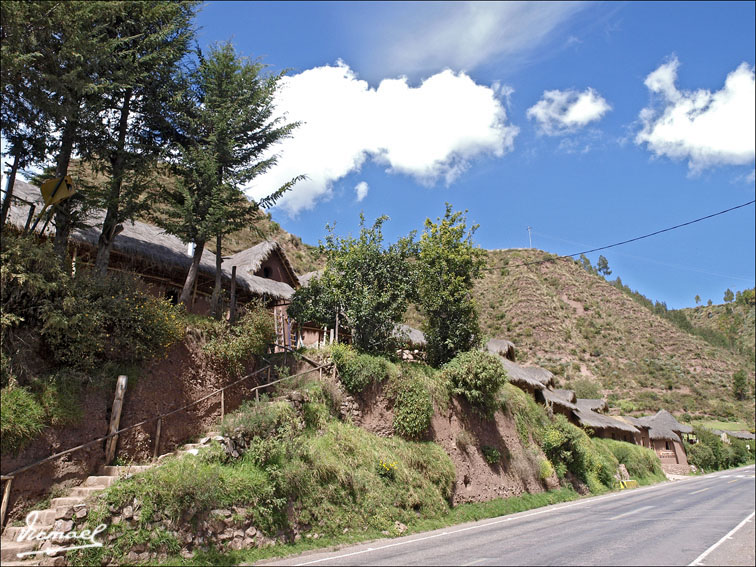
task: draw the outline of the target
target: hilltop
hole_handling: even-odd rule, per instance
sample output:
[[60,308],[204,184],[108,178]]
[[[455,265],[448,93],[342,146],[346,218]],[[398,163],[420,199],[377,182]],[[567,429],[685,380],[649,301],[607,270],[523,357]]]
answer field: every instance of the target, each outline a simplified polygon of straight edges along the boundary
[[[587,272],[575,260],[563,259],[533,264],[528,263],[555,257],[543,251],[527,249],[488,251],[488,269],[476,285],[475,294],[479,302],[481,327],[487,336],[508,338],[518,346],[518,361],[545,366],[556,375],[559,386],[576,389],[589,397],[597,394],[608,397],[610,405],[624,413],[639,413],[655,411],[661,407],[689,414],[744,419],[753,425],[753,400],[736,401],[732,394],[732,374],[742,368],[753,382],[753,358],[730,349],[714,345],[681,329],[637,302],[599,276]],[[724,310],[724,305],[716,308],[698,308],[703,317],[708,318],[706,309],[715,314]]]

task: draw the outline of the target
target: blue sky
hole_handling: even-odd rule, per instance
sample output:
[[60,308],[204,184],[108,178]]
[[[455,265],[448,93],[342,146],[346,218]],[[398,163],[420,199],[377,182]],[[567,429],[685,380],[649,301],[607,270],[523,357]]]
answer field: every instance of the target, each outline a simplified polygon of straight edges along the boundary
[[[392,241],[443,213],[445,201],[468,211],[468,219],[481,225],[474,240],[485,249],[528,247],[527,226],[533,227],[533,247],[564,255],[634,237],[750,201],[754,198],[754,3],[392,3],[208,2],[198,16],[200,46],[230,39],[245,56],[259,57],[274,70],[290,70],[277,108],[305,124],[279,148],[280,166],[248,187],[250,196],[262,196],[296,174],[307,174],[308,181],[297,186],[271,214],[286,229],[314,245],[323,237],[325,224],[335,222],[338,234],[356,231],[360,210],[371,220],[384,213],[391,218],[383,232]],[[641,242],[605,251],[614,276],[653,299],[678,307],[693,306],[695,294],[720,304],[724,290],[754,286],[754,205]]]

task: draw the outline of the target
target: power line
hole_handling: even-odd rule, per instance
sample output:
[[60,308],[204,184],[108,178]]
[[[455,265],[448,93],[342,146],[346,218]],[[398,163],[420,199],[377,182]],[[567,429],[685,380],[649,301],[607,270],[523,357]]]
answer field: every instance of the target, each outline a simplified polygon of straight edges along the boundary
[[[511,266],[523,265],[523,266],[539,264],[572,257],[608,249],[644,239],[680,228],[718,216],[747,206],[753,204],[756,200],[751,201],[702,217],[680,224],[655,231],[647,234],[611,244],[583,251],[530,262],[525,262],[518,264],[511,264]],[[485,268],[492,271],[495,268]]]

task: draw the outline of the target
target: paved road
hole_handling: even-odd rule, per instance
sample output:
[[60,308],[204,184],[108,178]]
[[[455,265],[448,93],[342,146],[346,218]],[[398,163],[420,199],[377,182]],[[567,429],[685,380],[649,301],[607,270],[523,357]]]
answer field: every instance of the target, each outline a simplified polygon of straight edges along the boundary
[[374,541],[329,552],[314,552],[265,564],[290,565],[642,565],[737,564],[754,565],[754,545],[753,534],[755,499],[754,466],[739,469],[565,503],[511,515],[400,538]]

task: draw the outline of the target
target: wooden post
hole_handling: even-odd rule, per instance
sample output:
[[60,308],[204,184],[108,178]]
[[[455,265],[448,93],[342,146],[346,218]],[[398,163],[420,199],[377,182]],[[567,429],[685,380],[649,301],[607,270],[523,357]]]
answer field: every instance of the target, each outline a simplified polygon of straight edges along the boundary
[[11,486],[13,479],[12,475],[9,477],[2,477],[6,482],[5,488],[3,492],[2,503],[0,511],[0,526],[4,526],[11,492]]
[[223,420],[225,413],[225,390],[221,390],[221,397],[220,401],[221,413],[221,421]]
[[232,326],[235,322],[236,318],[236,266],[233,266],[232,269],[231,281],[230,296],[230,308],[229,321]]
[[158,419],[157,424],[155,440],[152,461],[156,460],[158,456],[159,446],[161,434],[162,424],[162,417]]
[[[123,403],[127,384],[127,375],[119,375],[117,383],[114,402],[112,409],[108,435],[112,434],[118,431]],[[105,454],[105,463],[109,464],[115,456],[118,434],[107,439]]]
[[259,402],[259,388],[256,388],[255,390],[256,402]]
[[267,372],[267,383],[270,383],[271,379],[271,369],[269,365]]

